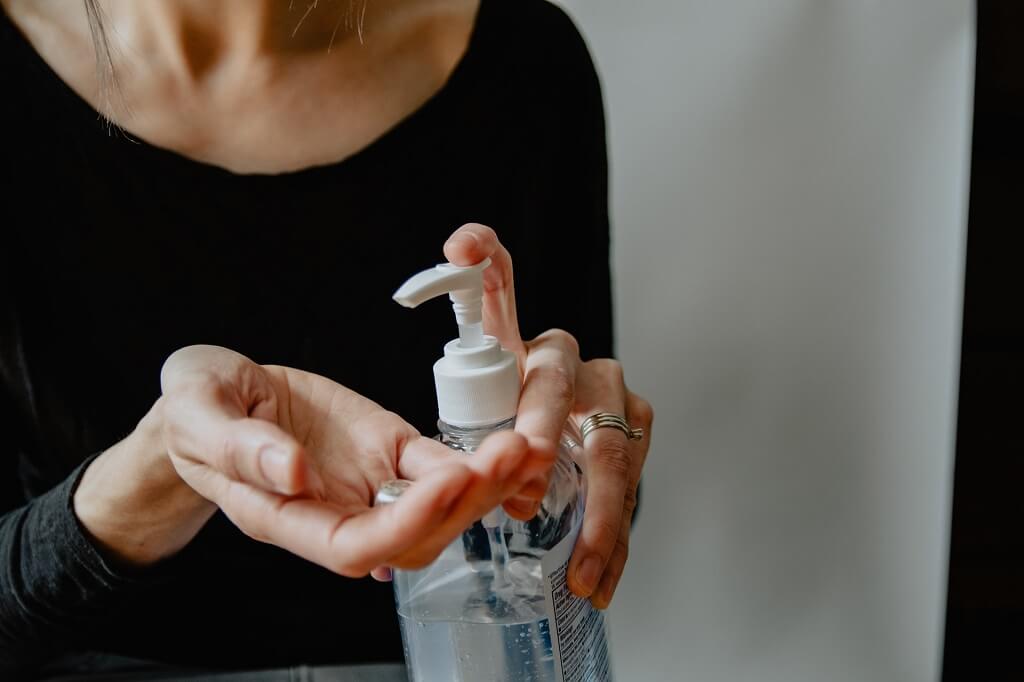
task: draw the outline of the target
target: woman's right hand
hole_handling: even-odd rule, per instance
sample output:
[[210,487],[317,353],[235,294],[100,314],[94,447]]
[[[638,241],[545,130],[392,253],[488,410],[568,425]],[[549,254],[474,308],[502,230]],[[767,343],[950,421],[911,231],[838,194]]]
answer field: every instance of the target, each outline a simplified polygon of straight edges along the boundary
[[[405,421],[371,401],[324,377],[284,367],[262,366],[233,351],[213,346],[190,346],[170,355],[161,372],[163,395],[130,435],[95,459],[85,471],[73,497],[76,516],[99,549],[112,560],[131,565],[148,565],[174,554],[190,542],[218,507],[248,536],[274,544],[346,576],[363,576],[378,566],[419,567],[429,563],[460,531],[511,496],[537,493],[527,482],[550,467],[555,452],[512,431],[493,435],[469,458],[421,435]],[[382,483],[398,477],[416,482],[395,504],[373,508],[374,495]]]
[[[286,367],[258,365],[240,354],[215,346],[190,346],[170,355],[161,371],[163,441],[176,472],[192,489],[221,509],[244,533],[258,540],[272,543],[345,576],[362,576],[381,565],[415,569],[429,563],[465,528],[509,497],[528,489],[528,482],[549,469],[556,453],[541,441],[532,442],[512,431],[491,435],[470,458],[422,435],[394,413],[324,377]],[[376,492],[383,482],[397,477],[416,481],[393,505],[372,507]]]

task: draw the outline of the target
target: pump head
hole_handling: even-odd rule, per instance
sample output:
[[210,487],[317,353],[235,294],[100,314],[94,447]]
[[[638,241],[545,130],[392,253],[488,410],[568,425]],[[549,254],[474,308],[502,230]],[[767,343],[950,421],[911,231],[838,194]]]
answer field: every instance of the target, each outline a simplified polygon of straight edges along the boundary
[[440,419],[450,425],[471,428],[497,423],[515,416],[520,390],[520,378],[515,355],[501,348],[496,338],[483,334],[482,323],[483,291],[483,272],[490,264],[490,258],[476,265],[464,268],[445,263],[419,273],[404,283],[394,295],[394,299],[403,306],[413,308],[428,300],[447,293],[453,306],[460,337],[444,345],[444,356],[435,363],[434,372]]

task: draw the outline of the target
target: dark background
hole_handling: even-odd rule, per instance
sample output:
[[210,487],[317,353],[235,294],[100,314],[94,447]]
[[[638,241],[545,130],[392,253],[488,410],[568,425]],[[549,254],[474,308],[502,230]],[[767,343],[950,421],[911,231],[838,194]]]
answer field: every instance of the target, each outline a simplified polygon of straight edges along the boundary
[[1022,204],[1024,197],[1024,0],[980,0],[976,3],[978,32],[963,331],[954,486],[954,493],[943,680],[1024,680],[1024,428],[1024,250]]

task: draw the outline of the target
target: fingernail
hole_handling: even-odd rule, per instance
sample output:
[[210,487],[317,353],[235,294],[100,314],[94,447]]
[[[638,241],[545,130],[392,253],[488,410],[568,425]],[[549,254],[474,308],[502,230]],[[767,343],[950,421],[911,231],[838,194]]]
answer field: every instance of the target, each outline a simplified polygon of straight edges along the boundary
[[602,588],[599,600],[601,604],[600,608],[607,608],[611,603],[616,587],[616,580],[611,580]]
[[285,449],[272,445],[264,448],[260,451],[260,466],[265,478],[279,492],[287,494],[292,492],[291,471],[292,467],[291,456]]
[[600,558],[596,555],[590,555],[583,560],[577,570],[576,578],[578,584],[585,594],[582,596],[589,596],[593,591],[596,586],[599,579],[602,566]]
[[606,608],[611,605],[611,597],[613,597],[615,593],[615,581],[611,581],[601,592],[601,601],[604,602],[604,607]]
[[464,231],[452,236],[448,243],[454,245],[460,243],[466,248],[475,248],[478,243],[478,240],[475,235],[470,232]]

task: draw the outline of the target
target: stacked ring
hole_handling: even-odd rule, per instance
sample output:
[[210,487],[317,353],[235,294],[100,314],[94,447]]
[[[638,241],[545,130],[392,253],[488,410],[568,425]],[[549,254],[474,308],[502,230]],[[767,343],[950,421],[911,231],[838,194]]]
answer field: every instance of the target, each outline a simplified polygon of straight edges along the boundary
[[598,412],[586,418],[581,425],[581,434],[584,442],[588,434],[599,428],[614,428],[623,432],[629,440],[639,440],[643,438],[644,432],[642,428],[631,428],[624,418],[616,414],[605,412]]

